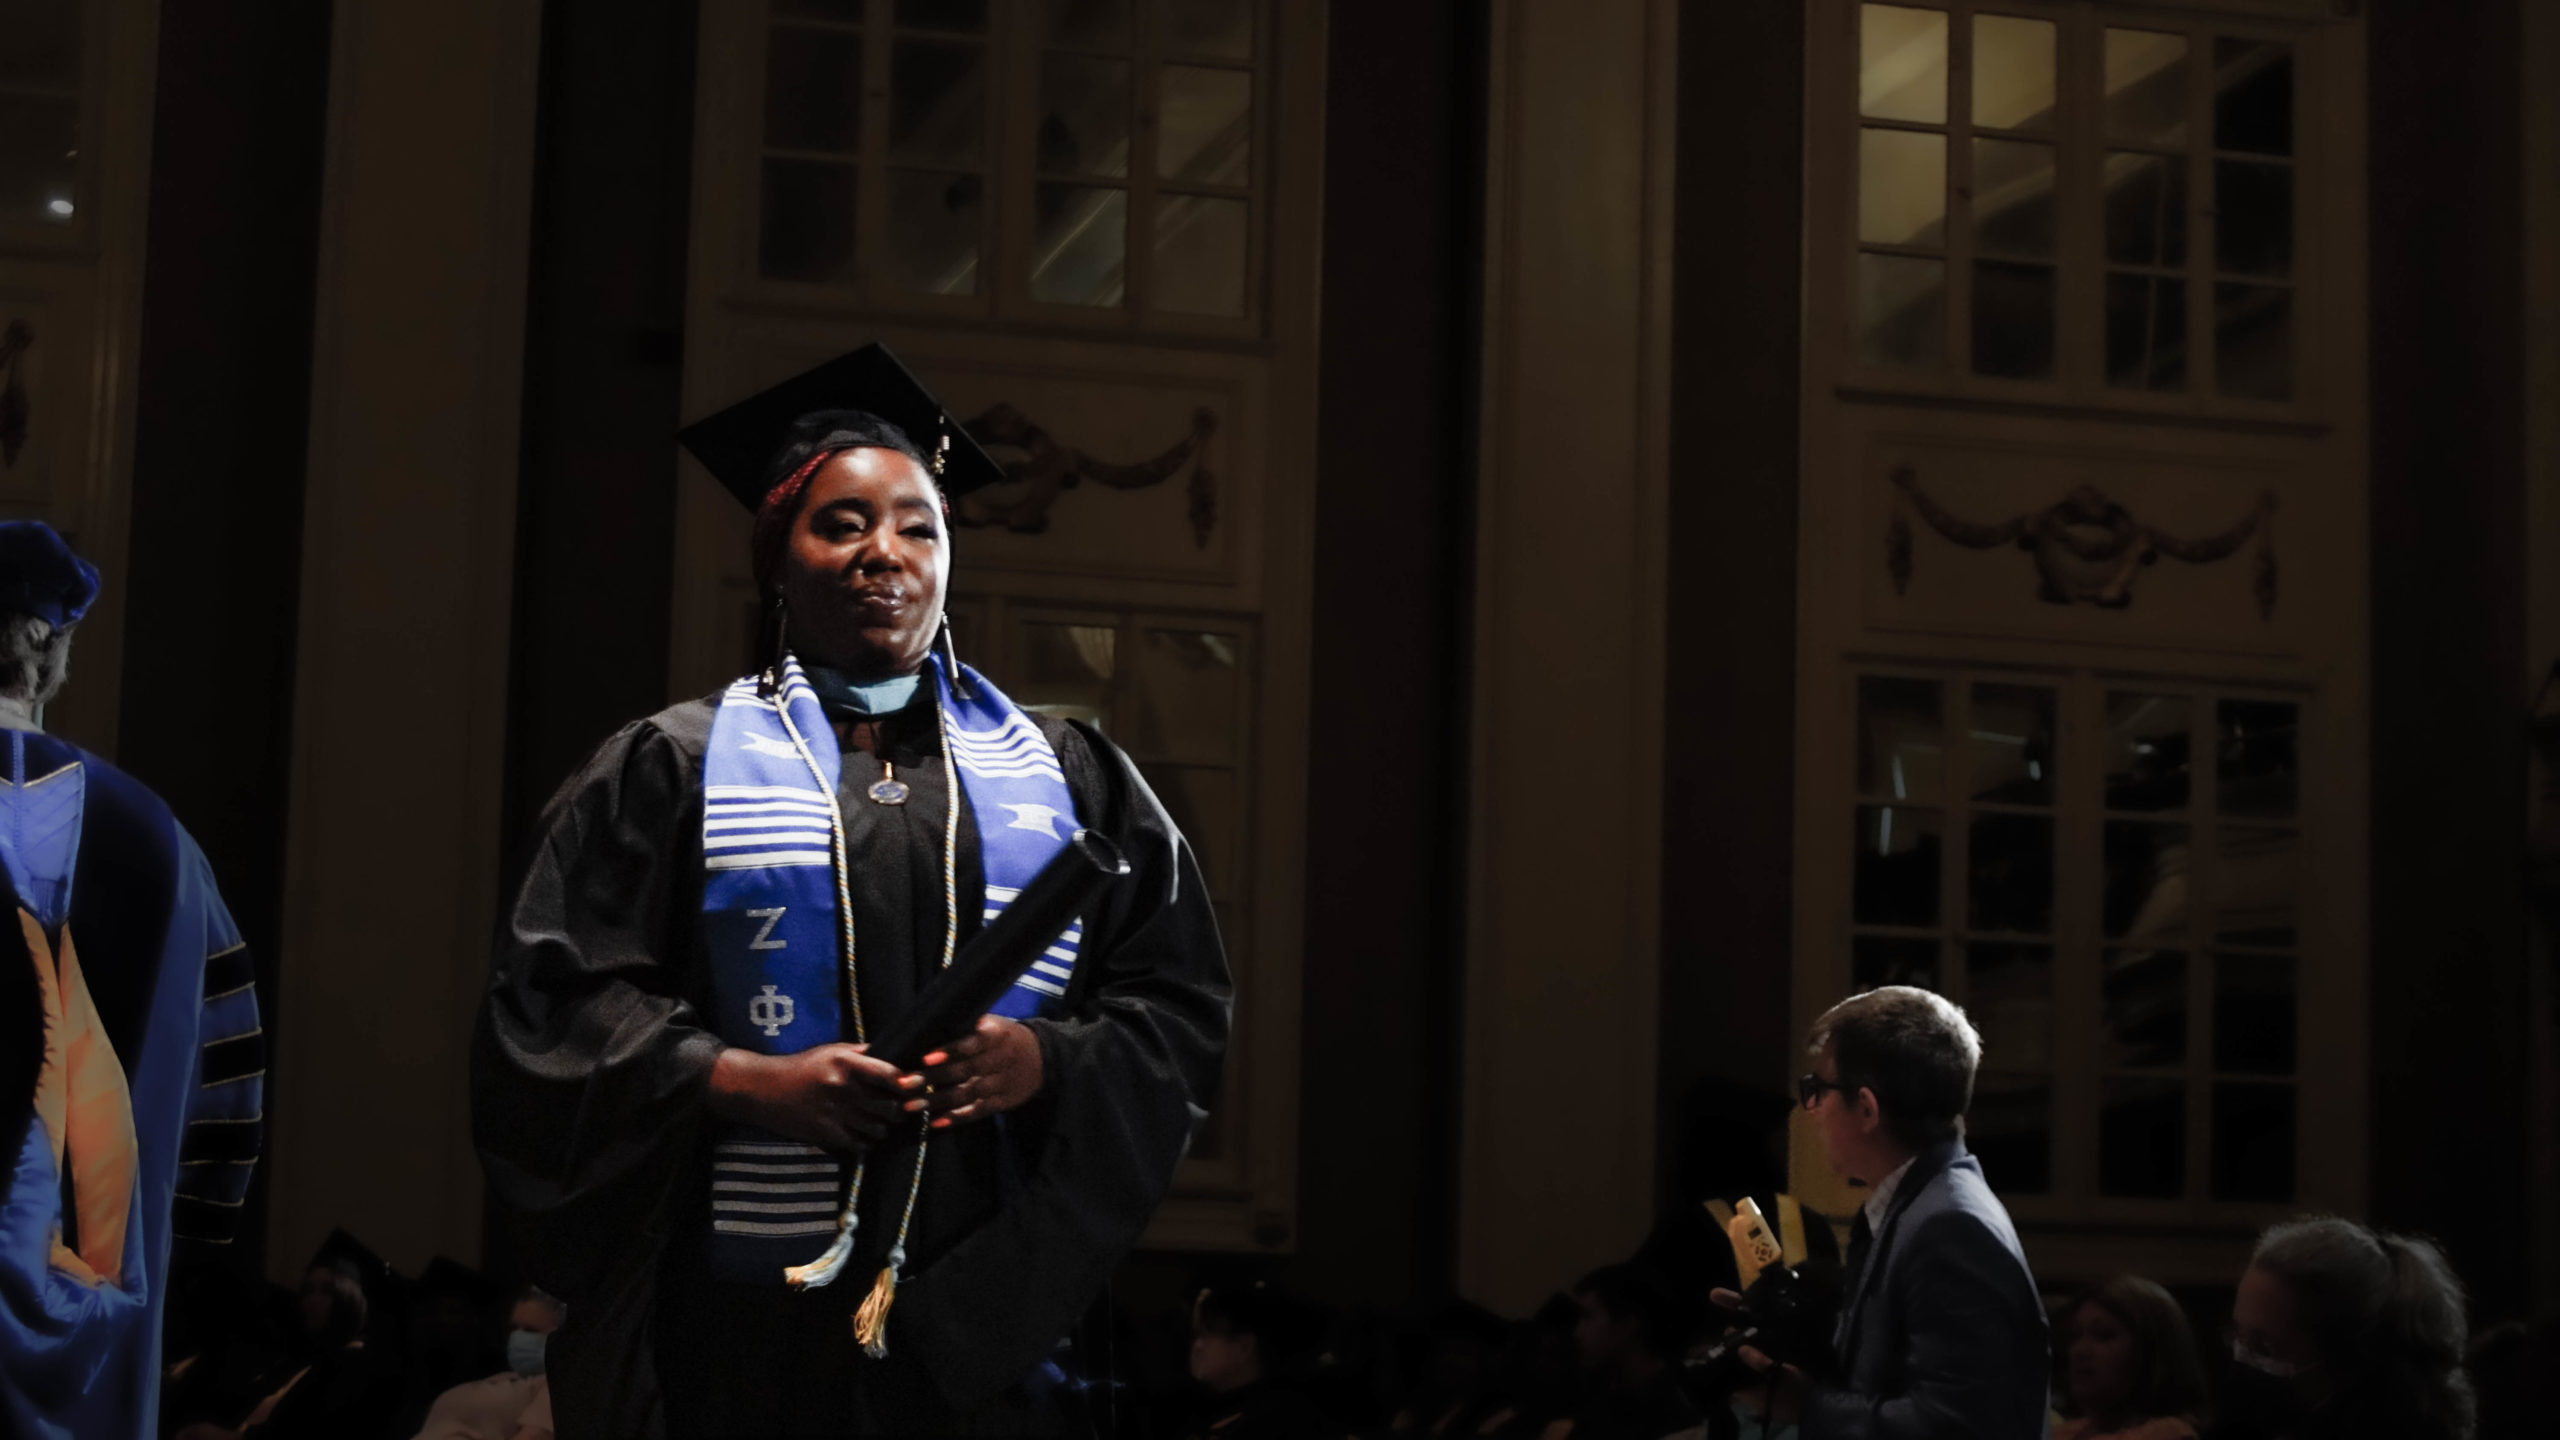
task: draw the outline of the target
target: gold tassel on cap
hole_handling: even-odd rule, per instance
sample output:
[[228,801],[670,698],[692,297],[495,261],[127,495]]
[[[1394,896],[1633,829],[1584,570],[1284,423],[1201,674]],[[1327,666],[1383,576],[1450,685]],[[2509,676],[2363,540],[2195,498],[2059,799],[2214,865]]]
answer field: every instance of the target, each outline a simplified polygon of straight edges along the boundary
[[903,1250],[892,1253],[853,1320],[853,1336],[870,1358],[881,1359],[887,1355],[886,1328],[887,1314],[894,1300],[898,1271],[903,1262]]

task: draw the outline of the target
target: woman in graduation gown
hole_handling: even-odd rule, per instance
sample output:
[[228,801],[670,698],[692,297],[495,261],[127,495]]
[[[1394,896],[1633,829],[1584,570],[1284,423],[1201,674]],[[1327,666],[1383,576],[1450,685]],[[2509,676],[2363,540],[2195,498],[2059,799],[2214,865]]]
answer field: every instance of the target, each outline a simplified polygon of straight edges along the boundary
[[[1054,1425],[1024,1382],[1048,1360],[1147,1223],[1212,1096],[1228,1031],[1231,988],[1208,897],[1190,849],[1126,756],[1091,727],[1025,713],[953,657],[942,612],[951,560],[946,497],[1002,474],[879,347],[867,347],[692,427],[683,441],[756,512],[756,576],[774,611],[764,672],[622,728],[557,793],[503,899],[494,973],[474,1042],[474,1131],[492,1189],[514,1216],[533,1278],[569,1303],[548,1358],[560,1436],[1025,1433]],[[865,1051],[1077,827],[1116,840],[1132,865],[985,1017],[906,1075]]]

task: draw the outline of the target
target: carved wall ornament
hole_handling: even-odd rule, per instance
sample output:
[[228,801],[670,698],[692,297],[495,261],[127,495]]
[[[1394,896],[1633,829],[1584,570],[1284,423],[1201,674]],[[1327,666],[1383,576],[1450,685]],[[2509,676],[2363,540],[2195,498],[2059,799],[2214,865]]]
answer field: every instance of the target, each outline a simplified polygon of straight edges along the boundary
[[2222,533],[2195,539],[2178,538],[2135,519],[2129,510],[2094,487],[2084,484],[2043,510],[1988,524],[1966,520],[1949,512],[1920,489],[1914,468],[1903,464],[1890,477],[1899,494],[1887,534],[1887,563],[1897,594],[1907,593],[1913,566],[1910,512],[1915,510],[1931,529],[1952,543],[1978,550],[2013,544],[2030,555],[2038,576],[2038,598],[2053,604],[2091,603],[2104,608],[2125,608],[2138,573],[2164,555],[2191,564],[2211,564],[2231,556],[2254,537],[2257,541],[2253,590],[2263,620],[2271,617],[2278,597],[2278,570],[2273,548],[2273,517],[2278,502],[2273,490],[2261,490],[2252,509]]
[[999,402],[964,424],[969,433],[994,453],[1011,483],[1026,487],[1002,499],[984,490],[960,499],[954,509],[957,523],[970,527],[999,526],[1017,533],[1036,534],[1046,530],[1051,509],[1066,492],[1089,480],[1114,489],[1133,490],[1161,485],[1189,468],[1189,518],[1197,546],[1207,547],[1216,522],[1216,485],[1206,459],[1206,446],[1218,427],[1216,413],[1204,407],[1193,412],[1190,433],[1151,459],[1125,463],[1104,462],[1057,440],[1013,405]]
[[14,467],[28,437],[30,420],[30,405],[23,380],[23,357],[34,341],[32,329],[25,320],[12,318],[0,335],[0,468]]

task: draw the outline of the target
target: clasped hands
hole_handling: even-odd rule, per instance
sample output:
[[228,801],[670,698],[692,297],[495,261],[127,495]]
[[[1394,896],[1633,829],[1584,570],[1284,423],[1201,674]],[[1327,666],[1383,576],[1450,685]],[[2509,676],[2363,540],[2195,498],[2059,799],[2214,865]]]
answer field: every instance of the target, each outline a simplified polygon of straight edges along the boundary
[[712,1113],[723,1119],[750,1124],[842,1154],[859,1155],[885,1138],[896,1124],[921,1113],[935,1131],[1018,1108],[1037,1093],[1045,1079],[1038,1037],[1028,1028],[1010,1019],[988,1014],[965,1036],[923,1057],[923,1070],[909,1073],[869,1054],[865,1044],[832,1043],[789,1055],[765,1055],[739,1046],[723,1050],[714,1065],[708,1100]]

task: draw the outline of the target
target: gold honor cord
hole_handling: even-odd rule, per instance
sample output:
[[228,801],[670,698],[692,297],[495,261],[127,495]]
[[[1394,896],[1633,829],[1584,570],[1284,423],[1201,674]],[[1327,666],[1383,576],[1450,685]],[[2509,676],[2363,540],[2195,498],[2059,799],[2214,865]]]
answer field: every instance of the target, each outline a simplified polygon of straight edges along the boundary
[[[840,807],[805,739],[792,719],[785,698],[779,693],[772,700],[782,724],[829,802],[831,829],[831,855],[855,1043],[867,1045],[867,1026],[860,998],[855,927],[847,877],[850,861]],[[918,1139],[916,1164],[899,1228],[882,1271],[854,1317],[853,1336],[872,1359],[887,1355],[885,1328],[920,1188],[930,1121],[928,1117]],[[834,1241],[816,1261],[785,1268],[784,1279],[795,1289],[814,1289],[834,1282],[850,1260],[858,1226],[858,1205],[868,1163],[856,1161]],[[959,787],[946,732],[942,743],[946,774],[946,818],[943,873],[947,929],[940,966],[947,969],[957,950],[956,839]],[[943,731],[943,718],[937,705],[937,732]]]
[[64,1243],[58,1223],[51,1237],[49,1264],[87,1285],[118,1285],[136,1180],[137,1141],[126,1077],[99,1018],[68,930],[64,930],[58,964],[38,920],[21,908],[19,919],[36,972],[45,1015],[45,1049],[34,1098],[35,1114],[48,1135],[56,1175],[71,1173],[81,1245],[76,1253]]
[[[926,1152],[931,1132],[929,1111],[918,1136],[916,1164],[897,1233],[883,1269],[854,1319],[854,1338],[872,1359],[886,1358],[886,1321],[906,1254],[905,1246],[920,1190]],[[946,936],[939,968],[947,970],[955,956],[957,931],[956,866],[956,833],[960,791],[945,717],[937,704],[937,724],[946,770],[946,825],[943,874],[946,909]],[[929,1084],[925,1092],[928,1098],[933,1094]]]

